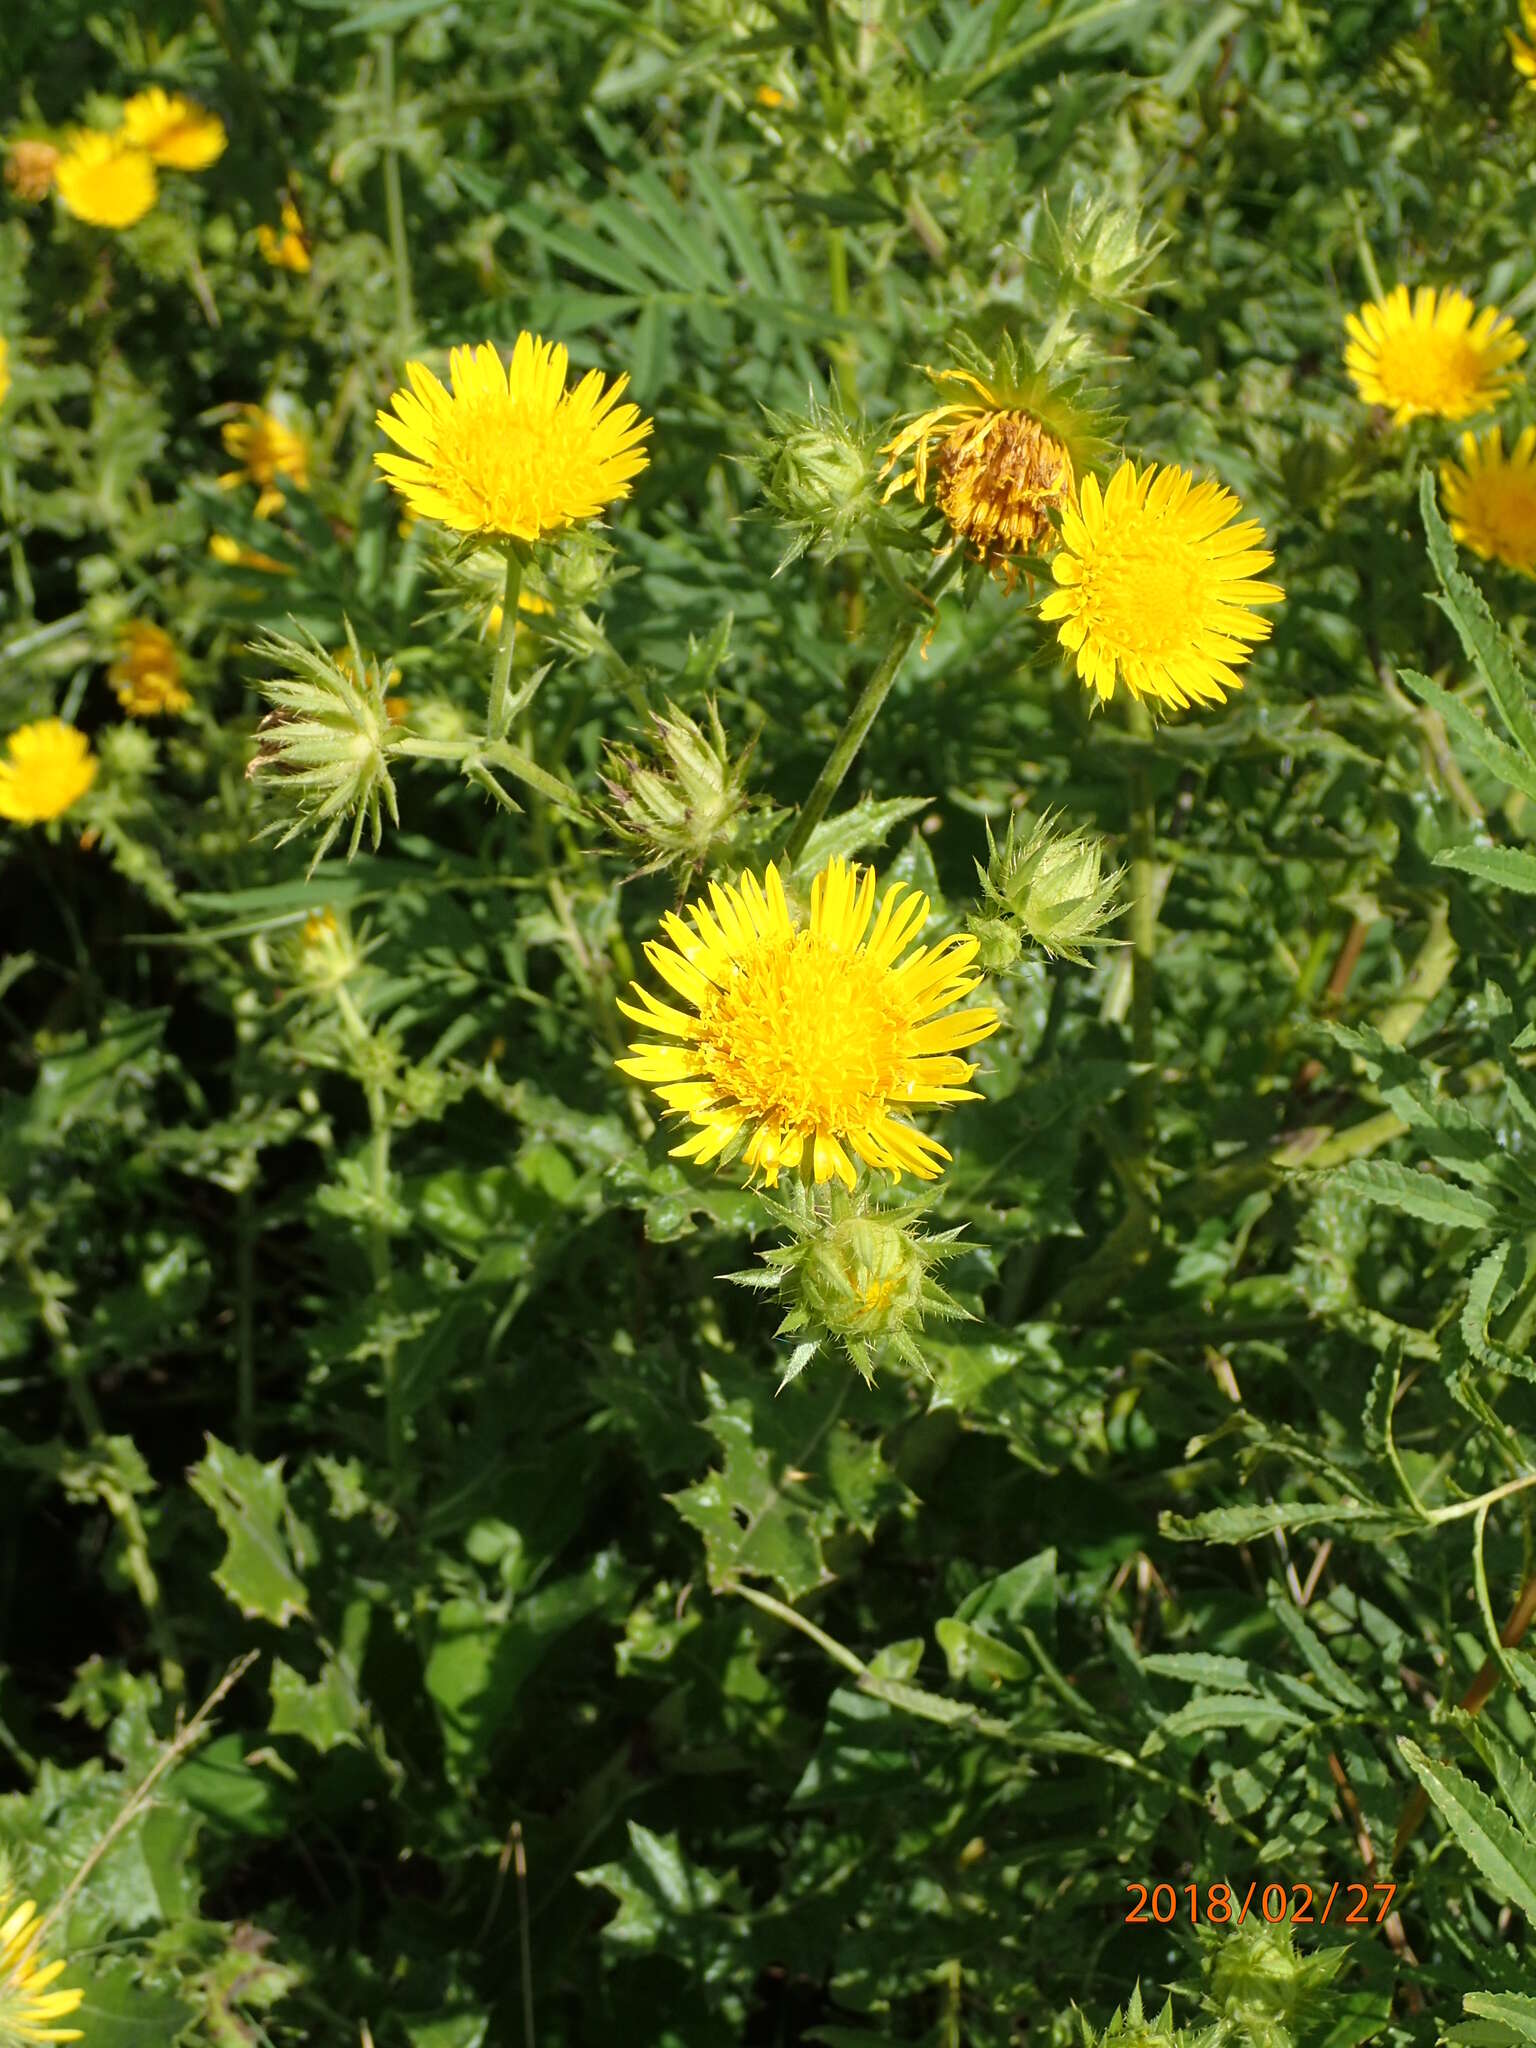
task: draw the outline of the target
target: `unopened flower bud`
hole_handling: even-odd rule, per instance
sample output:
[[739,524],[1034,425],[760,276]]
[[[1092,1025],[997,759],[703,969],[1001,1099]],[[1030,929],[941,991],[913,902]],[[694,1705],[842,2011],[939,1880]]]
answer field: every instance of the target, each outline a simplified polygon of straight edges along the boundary
[[927,1316],[961,1320],[969,1315],[932,1277],[932,1269],[955,1252],[959,1229],[926,1235],[916,1225],[934,1197],[921,1197],[900,1206],[874,1208],[863,1193],[849,1194],[835,1182],[817,1189],[792,1181],[788,1203],[762,1196],[765,1205],[791,1232],[790,1242],[763,1255],[767,1270],[727,1275],[742,1285],[777,1290],[789,1308],[776,1334],[801,1337],[786,1368],[783,1385],[798,1376],[824,1341],[836,1341],[868,1384],[881,1353],[891,1351],[925,1376],[929,1370],[917,1342]]
[[275,787],[290,801],[295,814],[284,831],[281,818],[266,830],[280,833],[279,846],[307,828],[322,834],[309,871],[315,869],[349,817],[353,822],[347,858],[356,853],[366,822],[376,848],[382,837],[382,808],[387,805],[392,820],[398,824],[398,808],[387,759],[396,733],[387,714],[382,664],[362,657],[349,633],[350,658],[345,668],[312,639],[308,645],[275,634],[262,635],[253,650],[287,672],[261,681],[259,688],[274,708],[257,729],[257,749],[246,775]]
[[1142,233],[1139,209],[1120,205],[1104,196],[1091,197],[1083,187],[1073,190],[1065,221],[1058,224],[1044,198],[1026,216],[1024,232],[1026,265],[1052,293],[1063,310],[1088,304],[1123,313],[1135,311],[1137,302],[1152,287],[1147,273],[1168,237]]
[[290,948],[290,968],[295,978],[316,992],[332,990],[348,979],[361,963],[362,953],[355,942],[349,925],[329,907],[307,916]]
[[713,698],[707,704],[709,731],[668,700],[665,715],[651,712],[650,758],[628,749],[609,748],[604,781],[616,808],[604,818],[620,841],[650,856],[640,874],[671,866],[688,875],[718,864],[727,854],[739,858],[745,846],[762,836],[771,820],[768,807],[747,798],[745,777],[754,742],[733,761]]
[[[1008,967],[1006,934],[1011,932],[1021,948],[1026,941],[1048,955],[1084,964],[1084,946],[1108,942],[1100,936],[1101,928],[1118,914],[1120,869],[1103,874],[1104,842],[1096,836],[1080,829],[1058,830],[1055,817],[1049,813],[1031,824],[1025,837],[1016,830],[1020,821],[1010,816],[1006,840],[999,848],[988,826],[989,863],[976,863],[988,908],[968,918],[968,928],[982,943],[984,961],[993,972]],[[985,961],[989,946],[994,959]]]
[[837,405],[825,405],[813,395],[806,415],[784,415],[764,408],[767,428],[747,462],[768,505],[789,532],[779,570],[809,550],[828,557],[842,551],[867,527],[881,519],[875,473],[866,437],[848,422]]

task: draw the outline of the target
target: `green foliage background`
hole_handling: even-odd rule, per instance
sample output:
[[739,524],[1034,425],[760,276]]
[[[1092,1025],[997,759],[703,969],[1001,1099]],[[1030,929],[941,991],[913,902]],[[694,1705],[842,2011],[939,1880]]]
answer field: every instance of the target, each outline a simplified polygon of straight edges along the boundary
[[[0,314],[16,378],[0,420],[0,727],[62,710],[94,734],[102,780],[64,827],[0,837],[0,1357],[4,1363],[0,1844],[45,1907],[94,1859],[57,1925],[89,2042],[484,2044],[1070,2043],[1109,2038],[1328,2045],[1536,2040],[1534,1657],[1513,1639],[1531,1563],[1536,1224],[1531,811],[1536,763],[1524,582],[1459,558],[1418,483],[1453,431],[1388,432],[1343,377],[1341,322],[1372,282],[1452,282],[1530,322],[1536,101],[1510,66],[1501,4],[1282,0],[226,0],[113,9],[19,0],[0,47],[11,134],[62,128],[157,80],[219,111],[231,148],[123,237],[10,201],[0,231]],[[1003,983],[976,1102],[949,1113],[938,1225],[965,1228],[944,1283],[975,1320],[929,1326],[923,1376],[821,1357],[784,1392],[769,1306],[723,1281],[779,1237],[735,1178],[684,1168],[618,1073],[618,995],[676,889],[528,793],[517,817],[421,761],[398,773],[401,825],[350,864],[256,838],[275,811],[249,784],[260,627],[357,640],[448,724],[480,715],[492,648],[371,466],[404,354],[536,329],[632,382],[655,425],[652,463],[605,536],[549,565],[554,613],[526,622],[527,659],[553,661],[523,739],[593,799],[604,755],[667,699],[755,744],[750,785],[787,814],[805,796],[902,607],[859,545],[793,560],[752,479],[765,421],[834,391],[883,438],[963,331],[989,347],[1049,300],[1041,198],[1064,220],[1076,191],[1136,207],[1167,241],[1141,313],[1088,309],[1131,452],[1219,476],[1268,532],[1287,599],[1239,697],[1141,735],[1090,708],[1025,592],[969,581],[906,664],[823,836],[929,891],[939,934],[973,909],[985,821],[1053,803],[1127,852],[1137,790],[1153,805],[1159,914],[1151,1060],[1134,1058],[1128,954],[1027,967]],[[1274,1935],[1190,1925],[1186,1886],[1396,1881],[1394,1921]],[[313,486],[268,523],[218,482],[220,410],[278,392],[315,435]],[[197,709],[171,727],[126,727],[102,680],[116,626],[156,616],[188,652]],[[341,1004],[296,965],[303,921],[328,907],[366,952]],[[315,246],[309,276],[271,270],[253,244],[288,181]],[[1127,1924],[1137,1882],[1179,1887],[1173,1924]],[[283,579],[210,560],[214,531],[275,556]],[[388,230],[391,165],[401,182],[406,266]]]

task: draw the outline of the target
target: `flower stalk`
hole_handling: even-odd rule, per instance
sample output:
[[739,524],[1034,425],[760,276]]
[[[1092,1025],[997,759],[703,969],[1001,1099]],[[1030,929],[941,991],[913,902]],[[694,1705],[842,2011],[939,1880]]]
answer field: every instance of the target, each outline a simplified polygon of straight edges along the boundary
[[[924,621],[925,612],[913,609],[898,621],[878,665],[863,690],[786,840],[783,859],[791,869],[798,861],[815,828],[825,814],[869,732]],[[961,563],[958,550],[950,550],[940,557],[921,592],[922,605],[929,613]]]

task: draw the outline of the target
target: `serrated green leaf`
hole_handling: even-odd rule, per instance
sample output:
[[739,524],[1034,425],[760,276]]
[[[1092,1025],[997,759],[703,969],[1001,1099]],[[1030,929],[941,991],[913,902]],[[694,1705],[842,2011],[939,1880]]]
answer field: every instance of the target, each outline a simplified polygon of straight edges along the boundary
[[822,821],[812,832],[793,871],[796,877],[808,881],[834,857],[848,859],[882,845],[897,825],[932,802],[928,797],[906,797],[881,800],[865,797],[835,816]]
[[265,1465],[209,1436],[207,1453],[188,1473],[193,1490],[217,1516],[229,1547],[212,1577],[246,1617],[265,1620],[279,1627],[308,1612],[303,1568],[314,1560],[314,1539],[288,1507],[280,1458]]
[[328,1660],[319,1679],[307,1684],[298,1672],[280,1658],[273,1660],[270,1676],[272,1709],[268,1724],[271,1733],[296,1735],[323,1753],[341,1745],[356,1744],[363,1713],[354,1682],[335,1660]]
[[1480,1195],[1421,1171],[1388,1161],[1361,1159],[1348,1162],[1335,1176],[1336,1181],[1372,1201],[1445,1228],[1484,1229],[1498,1220],[1498,1210]]
[[1536,855],[1519,848],[1493,847],[1453,847],[1439,851],[1434,858],[1437,866],[1454,870],[1524,894],[1536,894]]
[[1472,1993],[1464,1995],[1463,2004],[1465,2010],[1477,2017],[1496,2022],[1507,2028],[1512,2039],[1522,2042],[1536,2042],[1536,1998],[1513,1993]]
[[1498,1899],[1514,1905],[1536,1926],[1536,1843],[1519,1830],[1512,1819],[1453,1764],[1431,1759],[1407,1737],[1399,1737],[1399,1749],[1441,1815]]
[[1451,532],[1437,509],[1434,473],[1426,467],[1420,479],[1420,503],[1430,559],[1441,585],[1442,594],[1434,600],[1451,620],[1467,654],[1477,665],[1517,746],[1530,762],[1536,765],[1536,720],[1532,713],[1532,692],[1508,638],[1499,627],[1481,591],[1461,567]]

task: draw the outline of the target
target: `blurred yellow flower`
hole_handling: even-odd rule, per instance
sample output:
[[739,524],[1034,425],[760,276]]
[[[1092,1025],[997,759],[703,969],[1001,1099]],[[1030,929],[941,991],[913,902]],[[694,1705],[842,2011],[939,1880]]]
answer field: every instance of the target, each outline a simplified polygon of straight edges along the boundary
[[0,405],[3,403],[11,387],[12,379],[9,364],[9,342],[4,336],[0,336]]
[[767,84],[761,84],[756,90],[755,97],[758,104],[770,110],[778,108],[784,103],[785,95],[780,89]]
[[290,199],[284,198],[281,209],[281,231],[263,222],[256,230],[260,252],[270,265],[302,273],[311,269],[311,257],[300,214]]
[[258,517],[266,517],[283,506],[283,494],[275,482],[278,477],[287,477],[301,490],[309,489],[308,448],[303,436],[257,405],[242,406],[240,418],[223,424],[222,437],[225,450],[240,466],[218,478],[222,488],[235,488],[249,480],[261,489],[255,508]]
[[1479,438],[1466,431],[1459,442],[1460,464],[1447,460],[1440,466],[1441,489],[1453,537],[1482,558],[1496,560],[1527,575],[1536,575],[1536,426],[1526,426],[1507,455],[1498,426]]
[[57,161],[55,181],[61,202],[70,214],[88,224],[117,229],[132,226],[154,207],[158,190],[153,162],[143,150],[126,143],[120,136],[93,131],[78,131]]
[[42,1925],[37,1919],[35,1903],[26,1899],[7,1912],[14,1895],[9,1888],[0,1893],[0,1913],[7,1913],[0,1925],[0,2041],[8,2044],[59,2043],[83,2039],[80,2030],[59,2027],[53,2023],[74,2013],[85,1995],[81,1988],[49,1989],[66,1968],[64,1961],[41,1962]]
[[93,785],[99,765],[84,734],[53,717],[23,725],[11,733],[6,743],[6,758],[0,761],[0,818],[23,824],[46,822],[63,814]]
[[180,95],[170,95],[157,85],[133,96],[124,105],[121,134],[130,144],[145,151],[157,165],[184,170],[202,170],[216,161],[227,148],[227,135],[221,119]]
[[[536,616],[552,614],[554,607],[548,600],[525,588],[520,588],[516,607],[521,615]],[[485,624],[485,635],[493,639],[499,637],[504,615],[503,605],[499,602],[494,602],[488,611]]]
[[182,683],[181,659],[173,640],[160,626],[144,619],[126,623],[119,631],[120,652],[108,671],[108,680],[123,709],[133,717],[179,715],[189,708],[193,699]]
[[605,504],[628,495],[631,481],[650,459],[640,444],[653,426],[634,405],[617,403],[629,379],[622,375],[605,389],[601,371],[589,371],[573,391],[566,392],[567,349],[522,332],[506,367],[493,344],[455,348],[450,356],[451,394],[425,365],[412,361],[406,367],[411,389],[398,389],[377,424],[406,454],[376,454],[375,463],[412,507],[457,531],[531,543],[600,513]]
[[11,142],[6,148],[5,183],[16,198],[26,203],[37,203],[45,199],[52,189],[60,152],[53,144],[40,139],[23,138]]
[[1525,38],[1512,29],[1506,29],[1506,35],[1510,46],[1512,61],[1516,69],[1532,87],[1536,88],[1536,38],[1536,0],[1521,0],[1521,12]]
[[1059,588],[1040,605],[1041,618],[1059,621],[1061,646],[1075,655],[1078,676],[1107,701],[1120,679],[1134,696],[1181,709],[1193,702],[1217,702],[1242,683],[1233,666],[1250,658],[1249,643],[1269,637],[1271,625],[1249,607],[1279,603],[1285,594],[1278,586],[1254,579],[1274,561],[1256,521],[1230,524],[1241,505],[1232,493],[1213,481],[1196,484],[1187,471],[1125,461],[1102,493],[1095,477],[1085,478],[1079,501],[1062,515],[1061,546],[1051,565]]
[[746,873],[735,886],[711,882],[708,896],[687,906],[693,929],[672,911],[661,918],[669,944],[645,943],[651,968],[690,1006],[691,1015],[631,983],[640,1007],[619,1001],[622,1013],[679,1045],[640,1041],[617,1064],[699,1128],[671,1153],[703,1163],[732,1154],[745,1135],[744,1164],[773,1187],[781,1170],[800,1169],[803,1179],[856,1185],[850,1152],[876,1170],[935,1180],[949,1153],[892,1111],[976,1098],[968,1083],[976,1067],[955,1055],[998,1029],[998,1013],[978,1006],[943,1018],[938,1014],[979,987],[976,938],[952,936],[897,963],[929,919],[930,899],[898,882],[887,888],[871,931],[875,876],[834,857],[811,884],[809,921],[796,929],[776,865],[769,863],[763,882]]
[[208,552],[217,562],[230,567],[242,567],[270,574],[293,574],[291,565],[283,563],[260,551],[245,546],[229,535],[214,534],[209,537]]
[[1459,420],[1499,405],[1522,374],[1508,369],[1527,347],[1510,319],[1491,307],[1478,312],[1469,298],[1456,289],[1418,288],[1411,301],[1407,286],[1399,284],[1381,303],[1368,303],[1344,319],[1349,338],[1344,364],[1363,402],[1390,409],[1395,427],[1422,416]]

